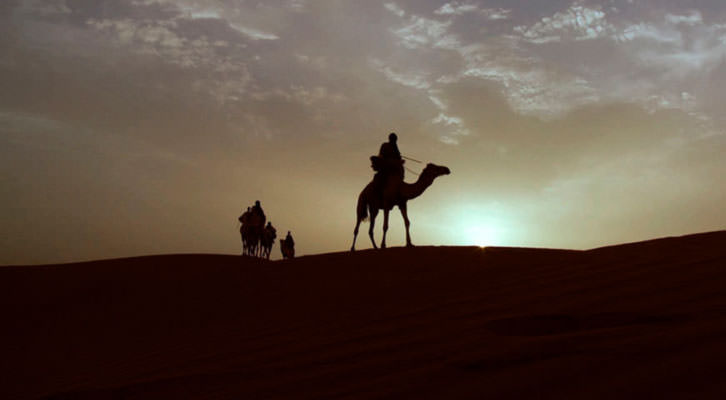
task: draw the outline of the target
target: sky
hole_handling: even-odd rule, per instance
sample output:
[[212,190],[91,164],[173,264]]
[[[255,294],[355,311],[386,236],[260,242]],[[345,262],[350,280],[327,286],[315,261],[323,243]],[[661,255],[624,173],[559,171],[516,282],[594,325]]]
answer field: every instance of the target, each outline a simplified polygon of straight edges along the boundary
[[[420,197],[409,202],[412,240],[419,245],[529,246],[580,249],[726,228],[726,4],[721,0],[478,1],[134,0],[7,0],[0,2],[0,185],[0,264],[37,264],[167,253],[240,253],[237,216],[258,199],[281,237],[291,230],[298,255],[349,250],[358,194],[373,176],[369,160],[390,132],[397,132],[402,154],[451,168],[451,175],[441,177]],[[392,211],[388,245],[405,244],[403,223],[398,210]],[[358,240],[358,249],[371,247],[364,233]],[[416,173],[423,167],[409,160],[407,166]]]

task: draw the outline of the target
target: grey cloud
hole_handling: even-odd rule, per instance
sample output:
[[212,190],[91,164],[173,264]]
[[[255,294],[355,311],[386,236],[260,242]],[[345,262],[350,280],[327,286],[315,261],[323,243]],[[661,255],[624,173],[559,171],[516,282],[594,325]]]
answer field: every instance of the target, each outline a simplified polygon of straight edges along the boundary
[[583,40],[594,39],[609,36],[616,29],[607,21],[606,13],[598,8],[590,8],[578,4],[574,4],[564,11],[558,12],[551,16],[545,17],[535,24],[530,26],[515,26],[514,31],[522,35],[524,39],[533,43],[545,43],[564,40]]
[[618,104],[582,107],[551,121],[545,121],[535,118],[520,118],[508,105],[503,97],[497,96],[497,86],[473,79],[468,79],[449,86],[442,95],[470,130],[472,135],[462,138],[463,149],[482,154],[482,170],[498,175],[502,167],[507,170],[508,185],[521,186],[521,182],[512,183],[515,178],[539,185],[544,184],[556,178],[560,171],[581,171],[609,160],[664,149],[668,141],[677,138],[691,138],[694,131],[700,131],[698,123],[693,117],[677,110],[663,111],[655,115],[650,114],[635,104]]
[[455,1],[453,2],[444,4],[441,7],[434,11],[434,14],[445,15],[459,15],[464,14],[469,12],[473,12],[478,10],[478,6],[474,4],[468,3],[460,3]]

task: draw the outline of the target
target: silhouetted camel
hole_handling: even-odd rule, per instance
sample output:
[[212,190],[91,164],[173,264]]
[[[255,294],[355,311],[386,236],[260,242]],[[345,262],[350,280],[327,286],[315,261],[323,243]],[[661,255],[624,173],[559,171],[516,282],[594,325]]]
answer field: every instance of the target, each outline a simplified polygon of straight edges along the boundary
[[290,259],[294,258],[295,254],[294,247],[289,245],[286,240],[282,239],[280,239],[280,246],[283,259]]
[[261,257],[269,259],[272,247],[273,247],[276,236],[276,232],[274,228],[269,224],[263,231],[262,235],[260,239],[261,253]]
[[242,255],[247,255],[247,240],[245,240],[245,232],[247,231],[247,227],[245,227],[243,223],[239,228],[239,236],[242,240]]
[[254,256],[258,256],[260,250],[259,246],[262,235],[263,227],[262,216],[252,213],[245,215],[245,220],[240,228],[240,232],[243,244],[243,254]]
[[247,211],[242,214],[238,219],[241,224],[239,230],[242,243],[242,255],[249,255],[249,248],[247,239],[248,235],[247,232],[250,230],[249,221],[251,213],[250,212],[250,208],[248,207]]
[[385,242],[388,225],[389,212],[394,206],[398,206],[403,217],[406,230],[406,246],[412,246],[409,230],[410,222],[407,213],[407,201],[419,196],[432,184],[435,178],[451,173],[448,167],[428,163],[415,183],[407,183],[402,181],[400,177],[394,175],[388,178],[382,195],[376,190],[376,186],[373,181],[368,184],[359,195],[357,206],[357,219],[354,231],[354,238],[351,251],[355,251],[355,245],[360,223],[370,214],[370,223],[369,234],[374,248],[377,248],[373,234],[374,225],[378,210],[382,209],[384,213],[383,238],[380,248],[386,248]]

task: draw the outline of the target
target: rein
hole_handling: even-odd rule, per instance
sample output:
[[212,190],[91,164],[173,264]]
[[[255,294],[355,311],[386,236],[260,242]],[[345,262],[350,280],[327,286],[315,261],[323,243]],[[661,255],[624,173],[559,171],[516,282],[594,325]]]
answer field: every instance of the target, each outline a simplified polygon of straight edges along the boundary
[[409,168],[404,166],[405,169],[411,173],[412,173],[417,176],[420,176],[420,173],[417,173]]
[[[423,163],[422,161],[409,157],[402,155],[401,156],[402,158],[408,160],[418,163]],[[418,173],[409,168],[404,165],[404,168],[411,173],[417,176],[420,176],[420,173]]]
[[422,161],[409,157],[402,155],[401,157],[407,160],[408,160],[418,163],[423,163]]

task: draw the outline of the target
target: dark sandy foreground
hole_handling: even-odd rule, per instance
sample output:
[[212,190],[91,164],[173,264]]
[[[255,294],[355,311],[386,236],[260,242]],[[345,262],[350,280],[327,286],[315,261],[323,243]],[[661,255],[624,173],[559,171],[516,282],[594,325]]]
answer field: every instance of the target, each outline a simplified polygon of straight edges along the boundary
[[287,262],[261,262],[233,256],[179,255],[134,258],[65,265],[0,268],[0,399],[27,398],[219,398],[242,399],[277,398],[502,399],[726,398],[726,231],[596,249],[587,252],[512,248],[428,247],[310,256]]

